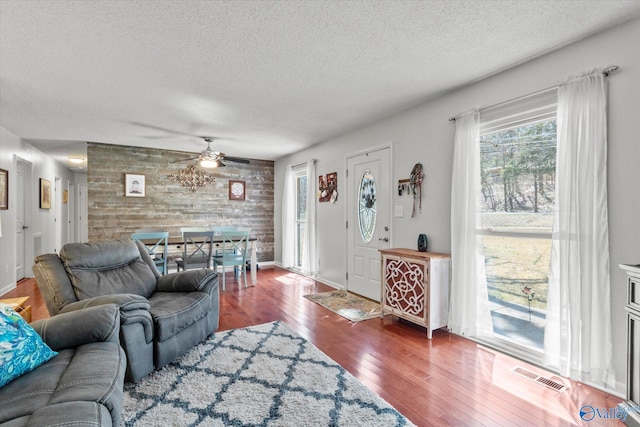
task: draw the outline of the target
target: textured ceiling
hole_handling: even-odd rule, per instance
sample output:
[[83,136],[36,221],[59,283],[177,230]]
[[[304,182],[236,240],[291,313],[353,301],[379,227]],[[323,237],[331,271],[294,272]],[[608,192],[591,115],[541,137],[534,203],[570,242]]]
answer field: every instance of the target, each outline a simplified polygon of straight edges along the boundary
[[60,153],[85,141],[200,151],[206,146],[197,136],[216,136],[213,148],[234,156],[274,159],[424,101],[638,15],[640,4],[638,0],[526,1],[431,1],[97,1],[1,1],[0,6],[0,125],[46,151]]

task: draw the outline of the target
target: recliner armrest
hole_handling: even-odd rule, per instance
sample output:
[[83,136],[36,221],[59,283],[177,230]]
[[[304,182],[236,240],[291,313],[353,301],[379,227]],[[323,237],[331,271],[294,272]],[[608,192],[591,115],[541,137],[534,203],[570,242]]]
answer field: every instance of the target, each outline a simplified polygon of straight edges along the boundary
[[106,304],[114,304],[118,306],[122,312],[136,310],[140,309],[149,311],[150,305],[147,299],[139,295],[133,294],[113,294],[111,295],[105,295],[86,299],[66,305],[61,311],[61,313],[65,313],[89,307],[93,307]]
[[58,351],[94,342],[110,342],[119,343],[120,317],[118,307],[114,304],[107,304],[66,313],[60,314],[50,318],[36,321],[30,324],[53,351]]
[[107,304],[114,304],[119,307],[120,313],[120,323],[123,327],[133,324],[142,324],[144,333],[144,338],[147,343],[153,339],[153,323],[150,311],[150,302],[145,298],[135,294],[115,294],[111,295],[106,295],[90,298],[66,305],[60,313],[67,313],[87,308],[101,306]]
[[156,285],[156,292],[187,292],[200,291],[212,280],[217,277],[217,273],[214,271],[206,269],[199,269],[195,270],[190,270],[173,273],[158,278]]

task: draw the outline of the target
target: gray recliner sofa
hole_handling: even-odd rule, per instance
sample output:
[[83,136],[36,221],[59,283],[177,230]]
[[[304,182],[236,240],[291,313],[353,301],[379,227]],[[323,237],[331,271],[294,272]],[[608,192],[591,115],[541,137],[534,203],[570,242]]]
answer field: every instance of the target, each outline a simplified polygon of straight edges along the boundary
[[0,426],[14,427],[27,426],[119,426],[123,403],[123,386],[125,373],[126,357],[119,344],[119,311],[116,305],[108,304],[60,315],[49,319],[36,321],[30,324],[52,350],[57,351],[58,355],[31,371],[17,378],[0,388]]
[[87,307],[111,303],[119,306],[121,315],[120,342],[127,356],[127,367],[126,380],[137,382],[155,369],[161,368],[196,344],[204,340],[218,328],[219,316],[219,294],[217,273],[207,269],[191,270],[162,276],[142,244],[128,238],[91,243],[73,243],[65,245],[58,254],[47,254],[36,257],[33,269],[37,282],[51,316]]

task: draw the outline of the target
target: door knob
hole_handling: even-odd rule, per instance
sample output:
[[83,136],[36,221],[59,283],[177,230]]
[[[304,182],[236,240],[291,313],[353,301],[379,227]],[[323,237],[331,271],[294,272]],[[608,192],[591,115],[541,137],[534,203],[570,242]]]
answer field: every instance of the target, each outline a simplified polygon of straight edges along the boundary
[[22,227],[23,231],[24,229],[28,229],[30,227],[26,226],[23,225]]
[[380,241],[388,242],[390,240],[386,237],[382,238],[379,238],[379,242]]

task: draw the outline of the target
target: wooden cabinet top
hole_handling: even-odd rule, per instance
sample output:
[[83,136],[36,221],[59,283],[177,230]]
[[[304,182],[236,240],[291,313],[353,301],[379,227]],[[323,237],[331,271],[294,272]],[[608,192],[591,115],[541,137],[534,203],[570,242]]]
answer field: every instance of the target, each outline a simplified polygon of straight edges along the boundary
[[416,250],[405,248],[390,248],[388,249],[380,249],[379,251],[383,254],[393,255],[406,257],[421,258],[425,259],[430,258],[450,258],[449,254],[429,252],[421,252]]
[[619,267],[627,272],[628,275],[639,276],[640,276],[640,264],[634,265],[619,264]]

